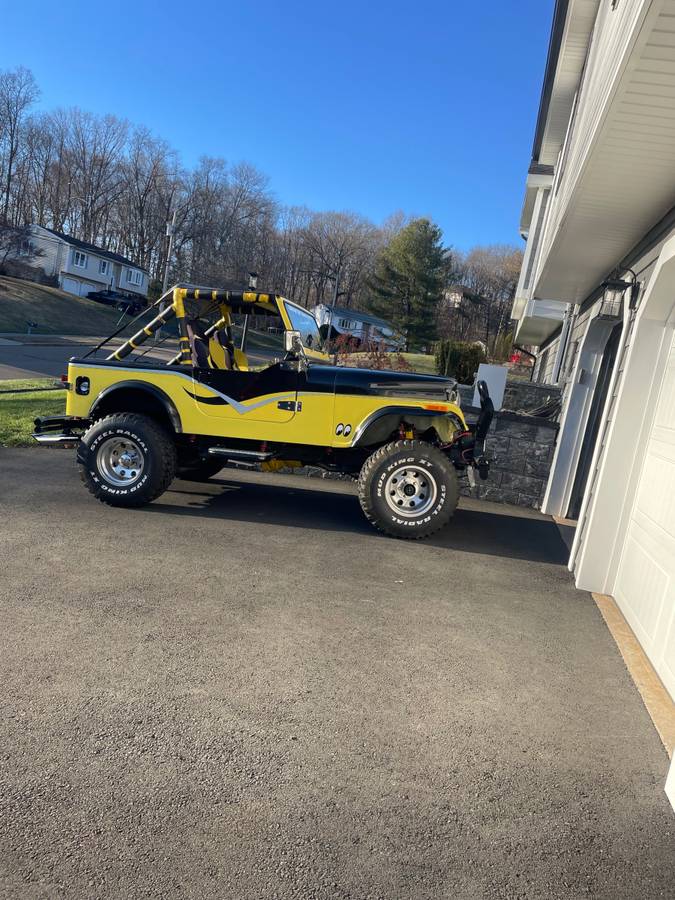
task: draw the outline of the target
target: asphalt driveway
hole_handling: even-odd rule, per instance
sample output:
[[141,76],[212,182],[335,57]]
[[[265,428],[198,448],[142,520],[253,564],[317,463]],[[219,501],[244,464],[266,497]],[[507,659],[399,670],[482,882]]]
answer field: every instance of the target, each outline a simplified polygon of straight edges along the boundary
[[80,485],[70,452],[0,450],[0,677],[3,713],[0,746],[0,892],[3,897],[396,898],[653,898],[675,896],[675,821],[662,789],[669,762],[591,597],[575,590],[564,564],[565,546],[555,526],[541,516],[469,502],[440,539],[403,544],[370,531],[349,485],[233,472],[206,486],[179,482],[154,505],[139,511],[110,510],[94,501]]

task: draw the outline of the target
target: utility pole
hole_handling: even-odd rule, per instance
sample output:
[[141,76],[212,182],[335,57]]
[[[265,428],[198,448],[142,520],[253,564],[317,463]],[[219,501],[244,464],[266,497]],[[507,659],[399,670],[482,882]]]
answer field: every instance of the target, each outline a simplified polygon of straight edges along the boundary
[[177,214],[177,209],[174,208],[171,221],[167,223],[166,229],[166,233],[169,239],[168,244],[167,255],[163,280],[162,293],[166,293],[168,286],[170,265],[173,252],[173,248]]
[[326,349],[329,350],[331,341],[332,324],[333,320],[334,310],[337,303],[339,288],[340,264],[338,263],[337,269],[334,278],[334,286],[333,299],[329,314],[328,327],[327,334]]
[[[168,243],[167,254],[164,273],[162,289],[162,295],[166,294],[168,287],[170,265],[173,251],[174,237],[176,225],[177,211],[175,207],[170,222],[167,222],[166,230],[166,234],[169,238]],[[155,334],[155,341],[160,343],[163,339],[161,326]],[[160,312],[166,308],[164,302],[160,306]]]

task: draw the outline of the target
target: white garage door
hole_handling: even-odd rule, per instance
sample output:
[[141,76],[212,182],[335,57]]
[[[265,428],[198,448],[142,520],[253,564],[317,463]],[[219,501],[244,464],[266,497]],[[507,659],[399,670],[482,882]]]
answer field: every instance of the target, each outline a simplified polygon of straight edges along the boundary
[[654,420],[647,445],[636,498],[628,526],[614,593],[615,598],[669,692],[675,699],[675,336],[672,341]]
[[86,296],[88,292],[96,290],[96,286],[93,284],[79,281],[75,279],[64,277],[62,281],[62,289],[67,292],[80,296]]

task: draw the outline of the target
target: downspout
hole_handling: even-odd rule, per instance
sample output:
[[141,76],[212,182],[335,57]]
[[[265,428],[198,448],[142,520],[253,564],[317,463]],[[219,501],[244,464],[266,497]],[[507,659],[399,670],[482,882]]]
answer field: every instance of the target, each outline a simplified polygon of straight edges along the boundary
[[537,359],[537,355],[530,352],[526,350],[521,346],[513,343],[513,348],[519,352],[527,356],[533,360],[533,365],[530,374],[529,382],[532,382]]
[[558,345],[556,357],[552,374],[552,382],[555,386],[559,384],[562,368],[563,366],[573,319],[573,313],[574,305],[568,303],[565,310],[562,327],[561,334]]

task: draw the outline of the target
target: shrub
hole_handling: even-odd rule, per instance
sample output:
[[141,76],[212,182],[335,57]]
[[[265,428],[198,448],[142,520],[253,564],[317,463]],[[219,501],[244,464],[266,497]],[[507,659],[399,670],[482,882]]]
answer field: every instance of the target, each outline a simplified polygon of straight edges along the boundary
[[19,259],[7,259],[0,265],[0,275],[16,278],[47,286],[58,287],[58,279],[54,276],[49,276],[42,267],[33,266]]
[[411,366],[401,352],[385,350],[381,344],[361,342],[348,335],[341,335],[335,342],[334,348],[338,361],[341,365],[362,367],[381,370],[385,369],[399,371],[413,371]]
[[436,353],[436,358],[439,374],[454,377],[460,384],[472,384],[480,363],[486,362],[487,358],[484,346],[478,342],[462,342],[449,339],[438,342]]

